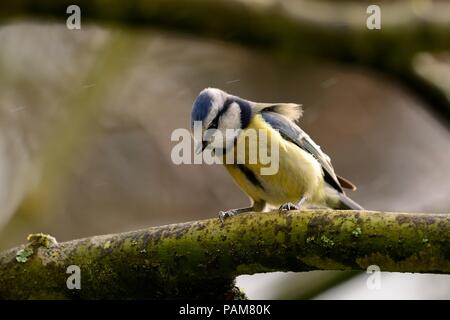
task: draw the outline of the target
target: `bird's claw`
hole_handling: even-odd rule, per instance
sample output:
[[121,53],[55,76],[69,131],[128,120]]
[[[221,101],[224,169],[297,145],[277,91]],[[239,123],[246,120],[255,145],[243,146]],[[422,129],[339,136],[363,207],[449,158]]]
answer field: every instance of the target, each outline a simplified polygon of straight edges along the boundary
[[285,203],[279,207],[279,211],[280,213],[284,213],[288,211],[295,210],[299,210],[299,206],[296,205],[292,203]]
[[219,214],[219,219],[221,222],[223,226],[224,224],[225,219],[231,217],[235,215],[235,211],[233,210],[229,210],[227,211],[220,211]]

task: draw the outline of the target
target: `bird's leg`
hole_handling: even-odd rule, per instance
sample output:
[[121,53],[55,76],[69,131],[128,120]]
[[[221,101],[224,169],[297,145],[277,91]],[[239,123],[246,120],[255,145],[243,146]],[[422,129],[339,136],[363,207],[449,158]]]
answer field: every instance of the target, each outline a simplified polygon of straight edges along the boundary
[[308,198],[308,197],[304,195],[297,203],[297,204],[290,203],[286,203],[281,206],[280,205],[279,211],[280,213],[289,211],[294,210],[299,210],[304,203],[305,203]]
[[264,210],[265,206],[266,205],[264,201],[257,201],[250,207],[248,207],[233,209],[226,211],[220,211],[219,214],[219,219],[223,225],[225,219],[234,216],[244,213],[248,212],[255,211],[259,212]]
[[300,209],[303,206],[308,199],[309,198],[305,195],[303,195],[301,199],[298,201],[297,205]]

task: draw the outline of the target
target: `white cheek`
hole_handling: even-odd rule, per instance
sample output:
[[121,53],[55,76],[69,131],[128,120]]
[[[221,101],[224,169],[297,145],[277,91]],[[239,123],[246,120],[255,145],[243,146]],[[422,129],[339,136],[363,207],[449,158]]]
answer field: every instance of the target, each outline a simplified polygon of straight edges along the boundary
[[239,107],[236,103],[232,103],[227,111],[221,118],[219,122],[219,128],[230,129],[239,129],[241,126],[241,120],[240,122],[241,112]]

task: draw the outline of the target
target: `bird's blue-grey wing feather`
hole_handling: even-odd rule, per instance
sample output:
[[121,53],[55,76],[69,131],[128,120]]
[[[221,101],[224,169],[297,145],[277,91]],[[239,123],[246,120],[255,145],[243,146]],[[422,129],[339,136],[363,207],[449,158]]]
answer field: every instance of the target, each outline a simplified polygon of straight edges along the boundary
[[262,111],[261,114],[264,120],[273,128],[279,131],[280,135],[285,139],[293,143],[305,151],[311,154],[319,162],[322,167],[324,175],[324,180],[331,186],[340,192],[344,192],[340,184],[331,164],[330,159],[312,139],[297,125],[282,115],[269,111]]

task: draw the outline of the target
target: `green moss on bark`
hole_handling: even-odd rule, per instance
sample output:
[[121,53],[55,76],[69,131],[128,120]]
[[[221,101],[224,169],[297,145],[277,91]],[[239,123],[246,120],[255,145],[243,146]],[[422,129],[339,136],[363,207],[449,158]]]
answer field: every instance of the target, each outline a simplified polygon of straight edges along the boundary
[[[233,290],[235,277],[241,274],[276,271],[343,270],[364,270],[370,265],[377,264],[382,271],[450,273],[450,216],[443,214],[413,214],[325,210],[293,212],[287,214],[271,213],[253,213],[227,219],[224,226],[216,219],[171,225],[112,235],[99,236],[46,246],[35,246],[34,252],[23,262],[17,262],[17,252],[29,248],[31,244],[0,253],[0,298],[156,298],[226,298]],[[65,284],[69,275],[65,272],[69,265],[78,265],[81,270],[81,290],[69,290]]]

